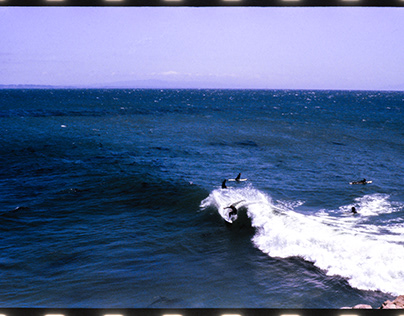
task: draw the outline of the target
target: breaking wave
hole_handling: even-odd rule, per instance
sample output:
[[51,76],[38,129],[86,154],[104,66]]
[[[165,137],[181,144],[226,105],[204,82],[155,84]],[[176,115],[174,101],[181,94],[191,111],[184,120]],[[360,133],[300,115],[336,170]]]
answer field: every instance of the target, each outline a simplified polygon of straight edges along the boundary
[[[241,201],[243,206],[247,209],[247,214],[255,231],[252,242],[258,249],[272,257],[284,258],[291,257],[299,257],[312,263],[324,271],[330,276],[338,275],[347,279],[351,286],[363,290],[380,291],[397,295],[404,293],[404,244],[401,237],[404,230],[404,223],[395,223],[381,227],[373,223],[364,221],[364,218],[403,210],[403,205],[395,204],[390,201],[388,195],[375,194],[366,196],[356,199],[354,204],[343,206],[333,212],[320,211],[313,215],[308,215],[297,212],[295,208],[304,203],[299,201],[273,201],[269,195],[256,189],[250,185],[243,188],[215,189],[200,204],[201,209],[215,208],[224,219],[227,215],[225,208],[234,202]],[[349,210],[354,205],[359,211],[357,215],[343,216],[335,216],[331,214],[337,212],[349,214]]]

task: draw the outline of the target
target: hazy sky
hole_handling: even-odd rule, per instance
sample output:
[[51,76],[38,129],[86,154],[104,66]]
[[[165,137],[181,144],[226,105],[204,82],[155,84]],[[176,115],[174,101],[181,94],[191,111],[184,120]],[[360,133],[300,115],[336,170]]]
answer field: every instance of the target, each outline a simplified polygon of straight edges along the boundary
[[179,86],[188,86],[190,81],[193,86],[206,87],[320,89],[404,89],[404,8],[328,7],[323,8],[259,7],[213,7],[207,8],[167,7],[0,7],[0,84],[84,85],[144,80],[177,81]]

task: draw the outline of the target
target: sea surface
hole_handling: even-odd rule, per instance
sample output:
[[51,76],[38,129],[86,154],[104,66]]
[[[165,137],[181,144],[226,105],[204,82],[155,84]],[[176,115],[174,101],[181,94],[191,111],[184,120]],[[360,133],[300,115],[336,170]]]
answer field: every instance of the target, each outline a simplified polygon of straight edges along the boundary
[[[17,90],[0,90],[0,305],[4,307],[241,308],[337,308],[364,303],[377,308],[386,300],[404,293],[404,92],[348,91],[246,90]],[[228,206],[237,202],[238,218],[233,224],[227,224]],[[224,179],[234,179],[240,172],[244,182],[226,181],[227,189],[220,188]],[[365,178],[373,183],[354,185],[348,183]]]

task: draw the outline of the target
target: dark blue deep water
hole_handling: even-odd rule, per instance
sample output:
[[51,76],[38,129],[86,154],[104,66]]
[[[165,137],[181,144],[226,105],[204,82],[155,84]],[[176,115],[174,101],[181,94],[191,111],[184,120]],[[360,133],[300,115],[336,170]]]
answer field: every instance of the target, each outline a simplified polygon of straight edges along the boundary
[[[404,292],[404,92],[201,90],[0,90],[0,305],[10,307],[114,307],[141,308],[146,307],[261,308],[337,308],[364,303],[377,307],[384,301]],[[226,222],[229,205],[238,201],[238,219],[232,225]],[[228,189],[221,189],[222,180],[236,177],[239,172],[248,180],[240,183],[227,181]],[[349,185],[350,181],[364,179],[373,181],[365,185]],[[353,206],[358,214],[350,213]]]

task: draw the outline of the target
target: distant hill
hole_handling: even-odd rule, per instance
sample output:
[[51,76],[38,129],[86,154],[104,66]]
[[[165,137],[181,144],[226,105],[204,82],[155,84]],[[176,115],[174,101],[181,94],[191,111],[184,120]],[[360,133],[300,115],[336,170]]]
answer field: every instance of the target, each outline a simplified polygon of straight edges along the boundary
[[192,81],[188,82],[184,81],[175,81],[153,80],[136,80],[134,81],[123,81],[96,85],[92,87],[99,88],[109,88],[132,89],[237,89],[250,88],[248,87],[244,87],[240,84],[235,83],[231,82],[224,83],[212,82]]
[[54,89],[59,88],[59,87],[48,85],[30,85],[19,84],[15,85],[0,85],[0,89]]
[[0,85],[0,89],[242,89],[255,88],[252,86],[248,87],[238,83],[229,81],[225,82],[193,81],[169,81],[149,79],[150,80],[143,80],[121,81],[106,83],[100,83],[85,85],[71,85],[67,86],[49,85],[22,84]]

